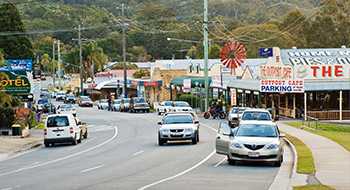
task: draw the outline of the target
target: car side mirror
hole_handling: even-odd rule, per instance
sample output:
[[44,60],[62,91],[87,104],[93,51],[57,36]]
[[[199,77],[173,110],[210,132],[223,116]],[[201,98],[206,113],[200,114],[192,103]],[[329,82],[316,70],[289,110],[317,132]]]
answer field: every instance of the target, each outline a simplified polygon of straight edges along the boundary
[[279,137],[285,137],[285,134],[284,133],[280,133]]
[[80,122],[78,122],[78,125],[82,125],[82,123]]
[[197,124],[200,122],[196,120],[194,123]]
[[81,124],[86,125],[86,123],[84,122]]
[[162,123],[163,122],[158,122],[158,125],[161,125]]

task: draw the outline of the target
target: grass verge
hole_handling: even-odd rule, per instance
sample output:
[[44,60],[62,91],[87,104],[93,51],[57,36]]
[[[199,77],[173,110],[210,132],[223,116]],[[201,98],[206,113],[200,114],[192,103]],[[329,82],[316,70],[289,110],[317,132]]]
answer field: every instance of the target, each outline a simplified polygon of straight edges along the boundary
[[[339,144],[349,151],[350,151],[350,127],[348,126],[342,126],[333,124],[323,123],[318,123],[318,130],[308,129],[310,128],[303,127],[301,122],[285,122],[285,124],[301,129],[323,136],[332,140]],[[317,125],[313,122],[314,123],[310,123],[310,127],[315,129]]]
[[314,160],[311,151],[302,141],[295,137],[288,134],[286,134],[286,138],[293,144],[296,149],[298,158],[297,169],[297,173],[308,174],[313,174],[315,173],[315,169]]
[[45,125],[45,123],[40,122],[37,128],[34,129],[44,129]]
[[293,187],[293,190],[334,190],[334,189],[328,186],[321,184],[317,185],[313,185],[301,186],[297,186]]

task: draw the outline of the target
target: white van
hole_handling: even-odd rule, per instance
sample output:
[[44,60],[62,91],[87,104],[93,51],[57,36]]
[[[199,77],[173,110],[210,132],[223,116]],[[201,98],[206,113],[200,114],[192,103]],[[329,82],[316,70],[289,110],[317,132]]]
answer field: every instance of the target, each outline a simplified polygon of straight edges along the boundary
[[49,115],[46,120],[45,124],[44,133],[44,143],[45,147],[47,147],[51,144],[53,147],[55,143],[71,142],[74,145],[81,142],[82,136],[82,132],[72,114],[55,114],[53,115]]

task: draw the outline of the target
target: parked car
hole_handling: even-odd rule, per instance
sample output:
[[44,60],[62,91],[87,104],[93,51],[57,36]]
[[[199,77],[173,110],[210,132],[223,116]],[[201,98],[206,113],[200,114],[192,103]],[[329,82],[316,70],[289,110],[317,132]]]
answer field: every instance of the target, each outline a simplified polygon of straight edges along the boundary
[[49,93],[50,98],[56,98],[56,93],[51,91]]
[[169,107],[170,109],[171,105],[174,101],[164,101],[162,102],[158,105],[156,110],[159,116],[160,115],[163,113],[169,112]]
[[146,101],[144,98],[140,97],[133,97],[135,98],[131,98],[129,105],[130,113],[134,113],[143,111],[145,114],[145,112],[149,113],[150,106]]
[[79,104],[79,106],[84,107],[93,107],[93,103],[91,99],[87,97],[88,98],[84,98],[80,99]]
[[35,101],[33,109],[36,111],[40,111],[38,112],[42,111],[44,104],[49,102],[49,99],[45,98],[40,98]]
[[81,131],[81,137],[82,135],[85,139],[86,138],[88,137],[88,133],[86,125],[86,123],[81,121],[79,118],[75,117],[76,122]]
[[176,141],[191,140],[193,145],[194,144],[198,144],[196,143],[199,142],[199,121],[194,118],[190,113],[184,113],[180,114],[168,114],[163,117],[162,121],[157,124],[161,126],[158,132],[158,142],[160,146],[165,145],[163,144],[169,141]]
[[266,162],[273,162],[275,166],[280,166],[283,161],[284,144],[284,140],[285,134],[280,133],[277,124],[271,121],[260,121],[255,120],[251,121],[242,121],[238,127],[232,130],[229,125],[224,122],[220,123],[219,129],[216,138],[216,153],[221,154],[227,155],[229,164],[234,165],[237,161]]
[[76,102],[75,96],[72,94],[66,94],[64,99],[64,103],[66,104],[70,103],[75,104]]
[[129,105],[131,98],[122,98],[120,104],[120,110],[121,112],[125,112],[129,110]]
[[242,117],[241,117],[239,122],[245,121],[248,120],[255,120],[268,121],[272,121],[272,119],[271,115],[269,111],[265,109],[248,109],[243,112]]
[[42,75],[40,79],[43,81],[46,80],[46,76],[44,75]]
[[76,116],[76,109],[73,105],[69,104],[62,104],[64,105],[59,105],[57,109],[57,113],[60,114],[72,114],[75,118]]
[[49,115],[46,120],[45,124],[44,133],[44,143],[45,147],[50,147],[50,143],[53,147],[56,143],[62,143],[66,142],[71,143],[74,145],[81,142],[82,136],[82,132],[73,116],[70,114],[64,114],[58,115],[54,114],[56,115]]
[[98,109],[108,109],[108,99],[101,99],[98,104]]
[[41,94],[44,95],[45,94],[49,94],[49,89],[45,88],[42,88],[41,90]]
[[171,106],[170,108],[169,106],[169,112],[184,112],[193,111],[193,110],[187,102],[183,101],[176,101],[172,103]]
[[42,110],[43,113],[47,113],[56,114],[56,106],[54,104],[50,103],[45,103]]
[[249,108],[243,107],[236,107],[232,108],[229,112],[228,119],[228,123],[231,127],[235,127],[238,126],[239,118],[241,118],[243,113],[246,109],[250,109]]
[[65,96],[65,92],[58,92],[58,93],[56,97],[56,101],[63,100],[64,100]]
[[114,111],[120,111],[120,105],[121,99],[117,99],[112,101],[111,110]]

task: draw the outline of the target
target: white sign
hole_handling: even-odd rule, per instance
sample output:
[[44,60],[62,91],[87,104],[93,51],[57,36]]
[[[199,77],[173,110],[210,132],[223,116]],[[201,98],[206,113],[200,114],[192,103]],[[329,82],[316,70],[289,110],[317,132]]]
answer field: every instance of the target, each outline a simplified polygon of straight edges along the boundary
[[184,89],[182,90],[190,90],[191,88],[191,79],[183,79],[183,87]]
[[221,87],[221,74],[212,74],[212,85],[217,87]]
[[40,94],[41,92],[41,81],[39,80],[34,80],[33,83],[33,94]]
[[230,89],[231,91],[231,105],[237,105],[236,98],[236,89]]
[[304,81],[302,80],[287,80],[269,79],[271,80],[265,79],[267,80],[260,80],[260,91],[263,92],[283,92],[296,93],[300,93],[304,92]]

